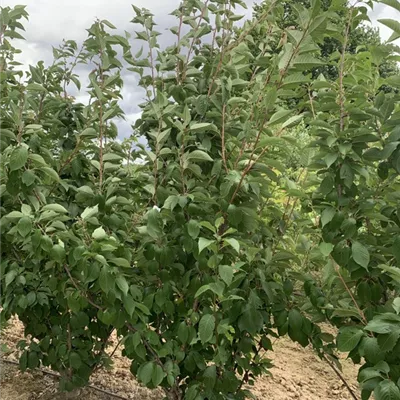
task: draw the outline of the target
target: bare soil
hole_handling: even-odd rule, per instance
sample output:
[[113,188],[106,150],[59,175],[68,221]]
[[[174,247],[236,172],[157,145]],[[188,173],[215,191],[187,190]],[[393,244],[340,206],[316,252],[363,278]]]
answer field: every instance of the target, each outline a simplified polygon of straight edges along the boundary
[[[304,400],[353,400],[348,391],[328,364],[318,358],[310,348],[304,348],[283,337],[274,343],[274,351],[267,355],[273,362],[274,366],[271,370],[272,376],[266,376],[259,379],[251,389],[258,399],[279,400],[299,399]],[[59,393],[57,378],[38,371],[21,373],[16,365],[5,362],[0,362],[0,400],[55,400],[74,399],[97,400],[116,400],[114,397],[91,388],[86,388],[71,394]],[[117,350],[113,356],[113,370],[98,370],[91,379],[91,384],[126,399],[145,400],[160,400],[164,397],[160,391],[151,391],[143,387],[134,379],[129,370],[130,362]],[[16,343],[23,338],[23,325],[15,319],[1,334],[1,343],[9,349],[1,355],[3,360],[16,361],[18,354],[15,348]],[[357,376],[357,367],[347,360],[342,360],[342,373],[354,392],[358,393]],[[116,336],[110,344],[110,353],[118,342]]]

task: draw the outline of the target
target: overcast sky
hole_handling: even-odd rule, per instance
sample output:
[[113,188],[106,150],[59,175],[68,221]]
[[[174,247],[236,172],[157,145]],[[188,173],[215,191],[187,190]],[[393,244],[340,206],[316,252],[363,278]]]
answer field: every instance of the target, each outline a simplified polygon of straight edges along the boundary
[[[139,7],[146,7],[155,14],[155,20],[159,25],[157,31],[164,32],[169,26],[173,26],[175,18],[167,14],[179,5],[180,0],[52,0],[0,0],[1,6],[14,6],[18,4],[26,4],[29,15],[29,22],[24,22],[26,30],[25,34],[26,42],[22,42],[16,46],[24,50],[18,59],[26,65],[35,64],[40,60],[44,60],[46,64],[52,61],[52,46],[57,47],[63,39],[73,39],[81,43],[88,35],[85,29],[89,28],[95,18],[106,19],[113,23],[123,35],[124,30],[132,33],[134,26],[129,22],[133,17],[132,3]],[[120,137],[126,137],[131,134],[129,125],[140,115],[138,105],[143,100],[143,94],[135,85],[135,77],[133,73],[126,76],[123,94],[124,98],[121,105],[127,115],[127,122],[119,122]],[[379,27],[381,35],[385,40],[391,35],[390,30],[377,22],[377,19],[386,18],[394,18],[394,10],[385,5],[379,5],[369,14],[374,26]],[[253,0],[244,0],[249,7],[245,12],[250,18]],[[73,93],[78,99],[84,101],[85,97],[83,84],[81,95]]]

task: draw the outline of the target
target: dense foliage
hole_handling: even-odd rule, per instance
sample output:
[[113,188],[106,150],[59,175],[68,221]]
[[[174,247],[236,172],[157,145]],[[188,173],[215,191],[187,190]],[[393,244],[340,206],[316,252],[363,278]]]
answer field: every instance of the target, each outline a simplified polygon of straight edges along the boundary
[[[268,373],[273,337],[285,335],[305,346],[311,344],[327,362],[337,362],[336,350],[346,352],[358,364],[362,399],[400,399],[400,210],[398,206],[400,189],[400,75],[382,76],[381,65],[400,61],[396,45],[370,44],[349,51],[351,33],[367,19],[367,10],[377,2],[348,6],[344,1],[295,3],[296,26],[281,25],[285,2],[266,0],[256,19],[236,27],[241,0],[186,1],[173,13],[178,24],[170,29],[176,40],[169,47],[161,48],[152,13],[134,6],[135,40],[144,42],[141,52],[132,55],[129,33],[122,37],[108,20],[96,20],[81,48],[73,41],[65,41],[54,53],[54,64],[30,66],[26,74],[21,73],[12,39],[21,38],[21,19],[28,17],[23,6],[1,8],[0,78],[1,82],[1,292],[2,322],[16,314],[24,324],[27,340],[20,342],[22,370],[44,365],[62,373],[61,387],[67,391],[86,384],[93,370],[110,362],[104,351],[114,330],[123,340],[123,354],[132,360],[131,372],[150,389],[161,385],[169,399],[242,399],[250,396],[249,386],[259,374]],[[133,126],[133,138],[144,135],[148,144],[134,148],[118,143],[115,118],[124,116],[120,106],[123,73],[135,73],[146,95],[140,119]],[[81,86],[75,70],[78,63],[90,67],[87,106],[68,95],[70,85]],[[329,57],[321,53],[321,42],[332,37],[339,44]],[[318,323],[324,321],[340,328],[336,338],[322,331]],[[394,30],[390,42],[400,36],[400,24],[394,20],[380,21]],[[327,65],[338,73],[333,78],[311,73]],[[395,12],[400,11],[398,0],[381,0]],[[145,163],[131,162],[141,156]]]

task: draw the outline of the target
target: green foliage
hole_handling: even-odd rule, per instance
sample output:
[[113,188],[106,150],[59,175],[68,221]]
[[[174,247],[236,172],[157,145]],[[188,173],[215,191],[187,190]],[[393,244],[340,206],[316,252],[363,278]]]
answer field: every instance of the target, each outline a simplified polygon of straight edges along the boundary
[[[131,54],[129,37],[110,33],[115,28],[108,20],[94,22],[81,49],[71,40],[54,50],[54,64],[30,66],[24,80],[19,80],[10,39],[19,37],[20,19],[27,16],[24,8],[1,8],[1,86],[1,291],[2,321],[18,314],[32,340],[20,342],[22,371],[45,365],[62,374],[61,388],[68,390],[87,384],[92,370],[108,362],[104,350],[114,329],[123,339],[123,355],[132,360],[131,371],[148,388],[162,387],[169,399],[241,399],[251,396],[246,387],[272,366],[262,350],[272,350],[271,337],[286,335],[303,346],[312,344],[320,356],[336,357],[335,349],[345,352],[357,363],[361,363],[359,378],[363,398],[399,399],[400,310],[399,235],[400,112],[398,92],[384,90],[385,84],[396,85],[398,76],[386,77],[379,67],[398,56],[396,48],[373,44],[348,53],[349,38],[367,17],[365,7],[350,8],[338,1],[325,5],[317,0],[295,8],[299,23],[288,33],[282,23],[282,4],[272,0],[265,3],[259,18],[235,28],[241,1],[186,2],[173,13],[179,24],[171,29],[177,40],[167,48],[161,48],[151,12],[133,6],[136,40],[146,42],[145,53]],[[119,145],[114,119],[124,115],[118,104],[121,97],[122,73],[134,72],[146,95],[132,138]],[[67,94],[70,83],[81,88],[74,69],[79,62],[90,65],[88,93],[91,101],[85,107]],[[333,37],[341,44],[328,60],[321,52],[321,41]],[[310,74],[311,69],[330,66],[338,73],[329,79]],[[340,328],[336,341],[317,325],[324,320]],[[132,150],[132,143],[142,134],[149,142]],[[118,54],[130,65],[125,70]],[[138,157],[145,163],[131,163]]]

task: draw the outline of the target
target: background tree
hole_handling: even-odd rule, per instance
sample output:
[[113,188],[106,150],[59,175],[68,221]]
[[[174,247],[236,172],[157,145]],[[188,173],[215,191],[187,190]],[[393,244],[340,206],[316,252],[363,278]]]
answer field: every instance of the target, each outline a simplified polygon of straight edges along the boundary
[[[322,73],[326,79],[333,80],[337,79],[338,73],[335,63],[331,63],[331,57],[337,56],[341,49],[341,43],[339,38],[335,37],[338,32],[342,32],[346,24],[347,13],[343,10],[350,7],[349,2],[344,1],[322,0],[320,6],[322,11],[329,11],[330,15],[334,17],[335,24],[329,23],[326,28],[331,30],[330,35],[321,35],[320,39],[317,43],[320,49],[320,56],[324,61],[324,66],[317,67],[312,70],[313,77],[316,77]],[[367,48],[370,46],[379,46],[381,50],[384,48],[378,29],[364,23],[351,27],[349,39],[347,45],[347,51],[354,54],[358,49]],[[286,40],[287,30],[298,29],[299,19],[297,10],[303,7],[309,8],[313,2],[310,0],[291,0],[289,1],[282,1],[279,6],[278,24],[284,31],[283,36],[280,43]],[[380,67],[380,72],[383,77],[399,74],[399,70],[397,61],[388,59]],[[254,5],[254,18],[260,18],[268,3],[263,3]],[[386,90],[392,90],[396,88],[386,87]],[[391,46],[387,45],[390,51]]]

